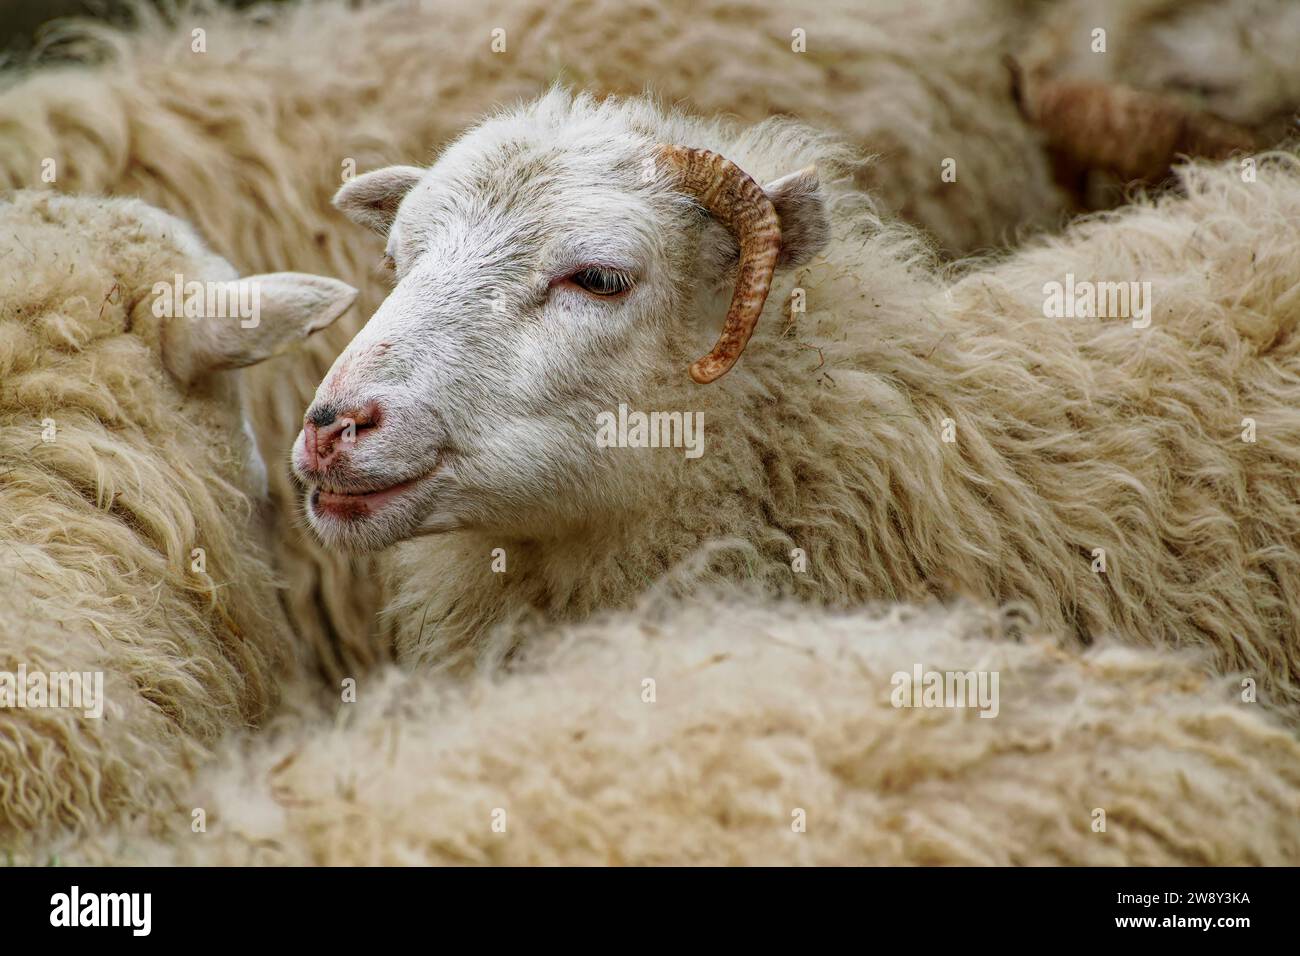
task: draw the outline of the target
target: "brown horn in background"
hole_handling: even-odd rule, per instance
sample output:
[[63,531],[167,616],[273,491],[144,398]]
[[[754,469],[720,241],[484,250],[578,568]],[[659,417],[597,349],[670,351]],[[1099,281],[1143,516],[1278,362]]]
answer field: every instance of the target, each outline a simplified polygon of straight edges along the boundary
[[690,365],[689,372],[693,380],[701,384],[713,382],[731,369],[743,351],[756,325],[767,298],[781,243],[780,225],[776,210],[761,186],[731,161],[712,151],[671,145],[657,146],[658,155],[675,169],[681,190],[690,195],[737,239],[739,246],[739,261],[737,281],[723,329],[713,350]]
[[1166,176],[1180,155],[1222,160],[1236,153],[1249,153],[1260,146],[1252,132],[1204,111],[1192,110],[1170,95],[1088,81],[1044,80],[1027,97],[1020,89],[1022,113],[1045,132],[1049,147],[1086,169],[1105,169],[1126,180],[1156,181]]

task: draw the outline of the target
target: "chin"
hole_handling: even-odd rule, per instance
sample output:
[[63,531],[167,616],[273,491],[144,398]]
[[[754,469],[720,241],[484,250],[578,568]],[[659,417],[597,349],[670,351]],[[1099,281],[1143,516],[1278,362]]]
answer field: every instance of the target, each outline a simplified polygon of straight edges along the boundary
[[314,533],[327,547],[336,547],[355,552],[371,552],[381,550],[419,533],[429,533],[424,529],[432,506],[427,502],[427,480],[418,479],[379,490],[361,493],[337,491],[318,486],[308,487],[304,497],[305,510]]

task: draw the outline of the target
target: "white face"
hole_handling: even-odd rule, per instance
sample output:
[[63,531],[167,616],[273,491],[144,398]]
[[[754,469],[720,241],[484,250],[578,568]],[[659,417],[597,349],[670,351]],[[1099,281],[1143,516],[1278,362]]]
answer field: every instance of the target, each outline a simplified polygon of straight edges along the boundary
[[712,335],[706,324],[686,321],[695,294],[686,291],[725,277],[725,255],[710,255],[703,246],[729,243],[729,236],[670,188],[645,172],[653,140],[597,121],[570,121],[560,129],[533,115],[492,120],[450,148],[429,171],[397,166],[357,178],[334,201],[354,218],[387,233],[386,255],[393,267],[397,286],[336,362],[319,387],[293,451],[293,469],[307,486],[306,510],[313,528],[326,542],[356,549],[380,548],[412,535],[465,528],[502,529],[525,534],[563,524],[617,503],[637,466],[628,456],[603,455],[595,440],[597,415],[645,394],[659,376],[684,376],[689,353]]

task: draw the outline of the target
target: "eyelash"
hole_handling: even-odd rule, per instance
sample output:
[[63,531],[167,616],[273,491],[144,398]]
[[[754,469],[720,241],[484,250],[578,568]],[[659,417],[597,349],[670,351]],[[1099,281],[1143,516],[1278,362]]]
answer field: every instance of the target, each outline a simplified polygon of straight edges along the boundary
[[567,281],[591,295],[604,298],[612,298],[628,292],[635,284],[632,276],[622,271],[594,266],[588,266],[568,276]]
[[[613,298],[628,292],[635,284],[633,278],[626,273],[617,270],[594,266],[582,269],[569,276],[567,280],[588,294],[604,298]],[[395,259],[390,255],[386,254],[381,257],[381,267],[390,272],[396,272]]]

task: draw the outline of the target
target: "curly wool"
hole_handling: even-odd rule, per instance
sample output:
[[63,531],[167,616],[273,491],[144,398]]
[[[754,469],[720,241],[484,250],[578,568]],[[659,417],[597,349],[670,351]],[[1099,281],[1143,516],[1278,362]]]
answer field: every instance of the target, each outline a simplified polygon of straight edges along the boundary
[[[1008,618],[970,609],[897,609],[837,614],[716,599],[663,614],[639,612],[595,621],[535,640],[511,672],[457,684],[388,670],[359,682],[356,703],[298,713],[227,749],[201,776],[183,804],[207,809],[207,832],[191,833],[188,811],[177,809],[169,835],[148,840],[128,831],[106,834],[73,850],[71,859],[135,864],[270,865],[643,865],[670,864],[747,865],[1281,865],[1300,861],[1300,743],[1239,696],[1236,681],[1212,679],[1186,655],[1109,646],[1068,653],[1034,630],[1013,641]],[[986,720],[974,708],[899,708],[892,703],[900,672],[911,678],[917,665],[924,671],[997,672],[998,715]]]
[[[1223,671],[1248,670],[1279,708],[1300,703],[1300,363],[1294,333],[1300,307],[1300,164],[1291,152],[1261,162],[1256,181],[1243,181],[1235,164],[1190,166],[1180,171],[1182,191],[1077,226],[944,285],[914,233],[883,223],[851,185],[841,145],[791,123],[774,122],[747,129],[664,114],[645,100],[598,104],[557,91],[530,108],[542,115],[591,112],[660,141],[689,141],[724,154],[763,180],[815,163],[825,176],[837,236],[819,260],[776,284],[759,329],[736,369],[714,387],[695,386],[680,370],[709,343],[710,330],[692,314],[678,317],[659,367],[625,397],[629,408],[692,410],[707,422],[706,452],[693,462],[676,449],[618,449],[594,491],[584,486],[582,523],[544,536],[468,530],[403,542],[385,557],[395,599],[389,608],[404,661],[460,669],[482,658],[485,630],[515,613],[569,621],[609,607],[628,606],[657,577],[710,542],[740,538],[754,550],[713,554],[705,579],[758,581],[771,592],[832,604],[967,595],[989,604],[1026,602],[1051,630],[1083,643],[1106,636],[1134,644],[1207,647]],[[1150,282],[1150,326],[1135,328],[1138,317],[1049,318],[1046,285],[1071,275],[1088,282]],[[492,574],[490,557],[498,547],[509,553],[509,572]],[[786,312],[797,286],[808,311]],[[791,568],[796,548],[807,556],[806,574]]]
[[[856,173],[890,209],[925,227],[948,249],[962,252],[1003,243],[1024,226],[1051,224],[1060,205],[1045,158],[1015,107],[1000,55],[1016,22],[1017,0],[957,0],[918,8],[909,0],[876,3],[867,18],[857,4],[772,4],[687,0],[663,2],[496,0],[459,4],[352,4],[333,0],[249,13],[191,4],[169,22],[143,5],[130,32],[89,25],[68,28],[51,38],[51,54],[82,56],[91,64],[39,68],[0,93],[0,187],[41,186],[45,158],[54,159],[58,190],[141,197],[195,224],[217,251],[246,273],[289,268],[337,276],[362,289],[361,306],[296,354],[247,373],[251,414],[270,472],[278,564],[288,579],[290,615],[332,678],[353,674],[385,655],[391,634],[373,629],[383,600],[371,561],[320,549],[294,520],[298,495],[284,460],[313,391],[334,358],[388,291],[370,235],[342,218],[329,204],[346,168],[362,171],[393,162],[419,162],[491,107],[542,92],[558,77],[605,92],[638,93],[650,86],[671,100],[756,120],[778,114],[798,115],[844,133],[881,159]],[[505,29],[506,52],[492,53],[490,29]],[[941,162],[958,161],[956,182],[941,182]],[[194,28],[205,29],[207,52],[192,52]],[[792,51],[794,29],[806,30],[807,53]]]
[[160,322],[150,310],[152,284],[180,274],[212,276],[213,260],[186,227],[136,201],[73,199],[29,191],[0,203],[0,343],[0,577],[7,600],[0,604],[0,672],[103,671],[106,708],[101,720],[70,709],[0,709],[0,848],[21,847],[66,826],[82,832],[165,799],[206,747],[231,728],[249,726],[264,716],[276,697],[276,669],[285,666],[289,635],[258,534],[245,469],[254,450],[244,433],[235,381],[226,373],[183,393],[160,364]]

